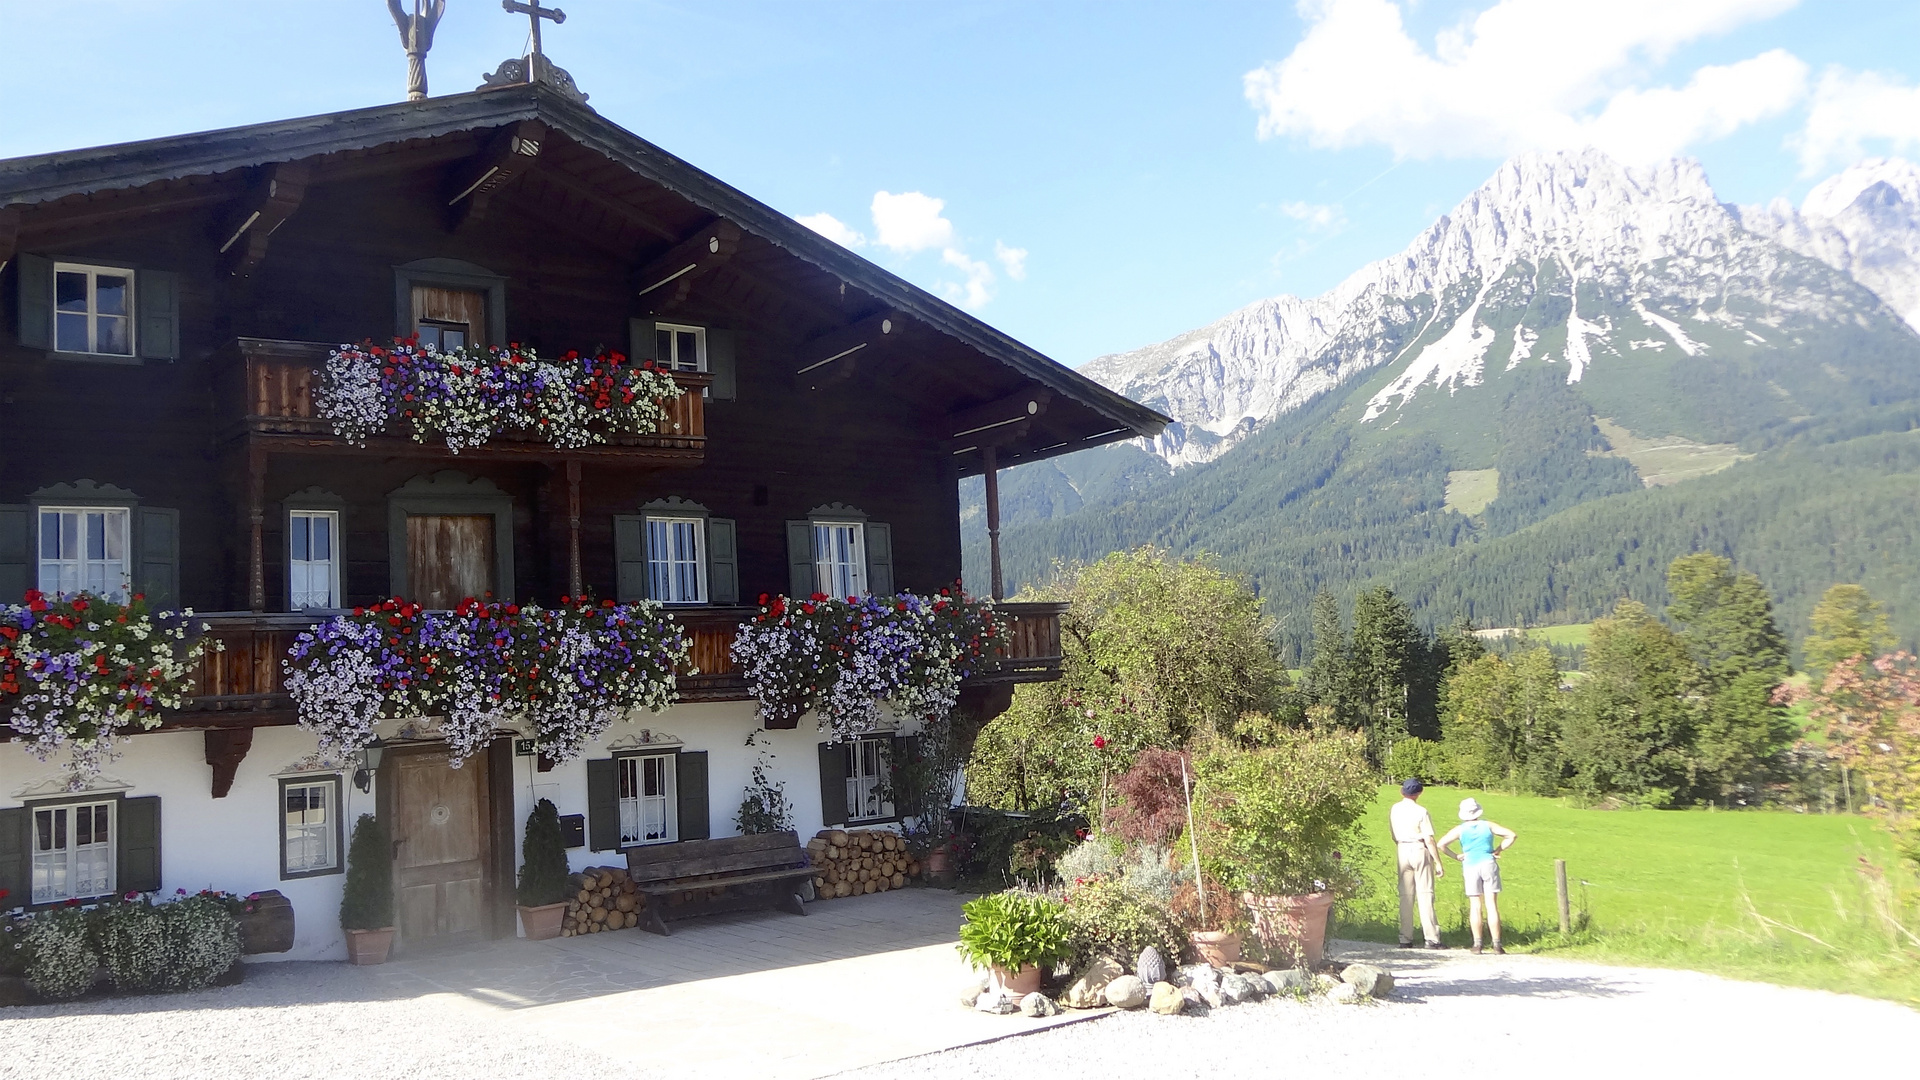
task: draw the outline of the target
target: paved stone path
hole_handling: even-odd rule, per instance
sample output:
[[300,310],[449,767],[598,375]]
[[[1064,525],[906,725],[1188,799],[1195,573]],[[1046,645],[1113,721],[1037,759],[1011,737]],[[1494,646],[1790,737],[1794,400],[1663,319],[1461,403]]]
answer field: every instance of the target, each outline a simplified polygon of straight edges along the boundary
[[1338,942],[1337,957],[1378,959],[1401,978],[1394,999],[1366,1007],[1275,1001],[1224,1009],[1206,1018],[1073,1014],[1051,1021],[984,1016],[959,1007],[954,996],[969,974],[952,946],[963,896],[912,888],[865,899],[809,904],[810,917],[751,913],[678,923],[668,939],[635,930],[548,942],[504,941],[455,954],[400,961],[378,968],[302,963],[255,964],[241,986],[184,995],[109,999],[0,1010],[0,1078],[192,1077],[512,1077],[516,1080],[682,1077],[801,1080],[850,1072],[857,1078],[1253,1074],[1451,1077],[1521,1076],[1905,1075],[1920,1044],[1920,1013],[1895,1004],[1721,979],[1689,972],[1619,968],[1539,957],[1412,953]]

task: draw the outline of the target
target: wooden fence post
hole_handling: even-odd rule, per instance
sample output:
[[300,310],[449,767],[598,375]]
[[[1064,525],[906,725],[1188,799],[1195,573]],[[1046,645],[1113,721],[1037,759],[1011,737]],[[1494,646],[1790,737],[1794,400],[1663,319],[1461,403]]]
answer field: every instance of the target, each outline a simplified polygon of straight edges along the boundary
[[1570,902],[1566,861],[1562,859],[1555,859],[1555,873],[1560,932],[1564,935],[1571,933]]

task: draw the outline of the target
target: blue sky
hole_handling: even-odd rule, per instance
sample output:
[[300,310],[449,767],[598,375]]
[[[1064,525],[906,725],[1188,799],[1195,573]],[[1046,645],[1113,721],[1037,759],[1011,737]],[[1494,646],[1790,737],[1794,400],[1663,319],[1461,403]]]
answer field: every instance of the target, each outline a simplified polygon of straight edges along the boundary
[[[569,21],[546,32],[547,53],[572,72],[601,114],[790,214],[857,233],[861,252],[1070,364],[1166,338],[1267,295],[1321,292],[1366,262],[1393,253],[1485,179],[1509,153],[1591,141],[1626,157],[1699,156],[1726,201],[1790,200],[1861,153],[1920,154],[1920,3],[1785,0],[1313,0],[1304,4],[1227,2],[765,2],[761,0],[561,0]],[[0,0],[12,56],[0,76],[0,157],[116,142],[391,102],[403,96],[405,60],[381,0],[85,0]],[[524,45],[525,23],[491,0],[451,0],[427,66],[436,93],[460,92]]]

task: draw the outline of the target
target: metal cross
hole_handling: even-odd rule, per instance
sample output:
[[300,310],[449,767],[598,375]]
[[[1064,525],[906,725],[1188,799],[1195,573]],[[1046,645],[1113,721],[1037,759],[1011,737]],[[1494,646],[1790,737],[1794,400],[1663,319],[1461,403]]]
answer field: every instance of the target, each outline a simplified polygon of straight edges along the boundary
[[557,25],[564,23],[566,17],[564,11],[557,8],[542,7],[539,0],[502,0],[502,8],[509,13],[522,13],[529,17],[531,28],[532,55],[542,55],[540,19],[549,19]]

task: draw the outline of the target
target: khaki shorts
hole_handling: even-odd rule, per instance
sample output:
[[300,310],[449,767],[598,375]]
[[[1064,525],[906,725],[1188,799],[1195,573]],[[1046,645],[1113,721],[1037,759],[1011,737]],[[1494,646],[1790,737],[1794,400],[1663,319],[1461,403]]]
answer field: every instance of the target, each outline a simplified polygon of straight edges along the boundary
[[1493,858],[1483,861],[1463,864],[1462,870],[1465,894],[1470,897],[1501,893],[1501,881],[1498,861]]

